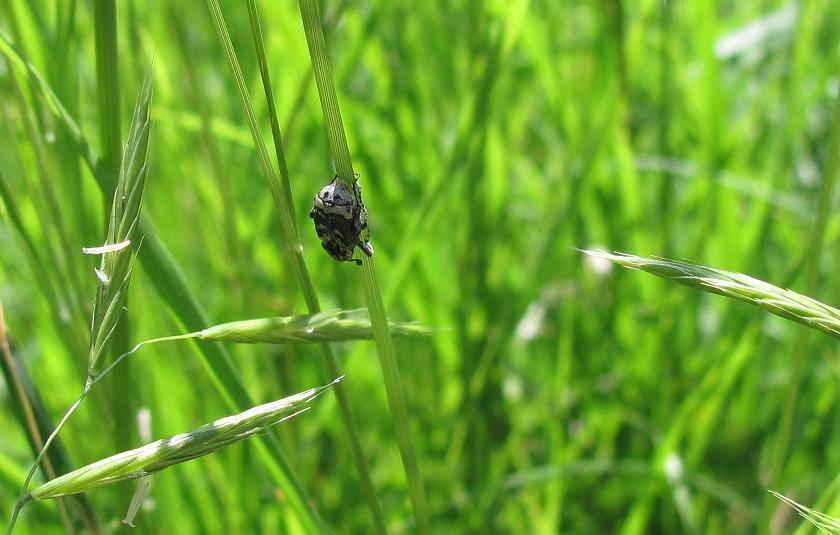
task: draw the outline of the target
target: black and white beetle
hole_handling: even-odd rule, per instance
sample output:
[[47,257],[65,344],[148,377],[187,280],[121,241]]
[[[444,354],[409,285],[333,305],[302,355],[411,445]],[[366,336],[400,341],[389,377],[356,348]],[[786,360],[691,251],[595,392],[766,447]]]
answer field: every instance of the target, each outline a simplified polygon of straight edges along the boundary
[[352,258],[356,245],[369,257],[373,255],[373,247],[369,240],[368,221],[368,212],[361,198],[361,189],[356,176],[351,190],[336,175],[332,181],[315,195],[313,207],[309,215],[314,221],[316,232],[323,247],[330,256],[339,261],[351,261],[361,266],[361,260]]

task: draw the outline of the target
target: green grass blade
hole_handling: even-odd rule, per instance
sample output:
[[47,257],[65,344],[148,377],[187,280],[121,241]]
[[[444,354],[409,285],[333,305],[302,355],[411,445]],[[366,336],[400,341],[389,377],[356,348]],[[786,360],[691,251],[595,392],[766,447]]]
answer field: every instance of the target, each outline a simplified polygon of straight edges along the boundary
[[[430,532],[429,512],[421,473],[411,433],[410,422],[401,380],[383,303],[377,281],[372,259],[363,255],[362,275],[365,297],[370,316],[392,417],[395,426],[398,444],[409,487],[411,500],[419,533],[426,534]],[[351,188],[355,178],[334,86],[324,37],[317,5],[314,0],[299,0],[299,6],[325,122],[329,144],[339,179]]]
[[335,92],[329,60],[317,5],[313,2],[302,0],[299,4],[303,24],[314,72],[316,84],[323,113],[328,142],[339,178],[351,187],[355,178],[337,98]]
[[[283,237],[295,237],[294,224],[289,216],[292,212],[287,204],[288,200],[283,192],[283,188],[273,168],[261,136],[255,111],[248,95],[244,78],[219,5],[216,0],[207,0],[207,6],[228,64],[230,68],[241,99],[257,154],[258,162],[262,171],[269,183],[271,193],[275,203],[281,207],[280,214],[280,221]],[[291,255],[300,254],[300,247],[297,241],[287,241],[284,245]]]
[[40,141],[42,133],[38,128],[21,89],[17,81],[17,76],[10,72],[9,79],[20,104],[21,118],[32,148],[35,164],[35,173],[39,179],[39,185],[46,203],[42,209],[51,230],[48,237],[54,239],[56,243],[49,249],[55,249],[54,255],[54,261],[66,266],[66,270],[60,270],[52,276],[61,279],[60,286],[67,286],[65,299],[72,303],[72,307],[81,313],[85,311],[82,301],[82,294],[81,283],[78,271],[78,251],[72,247],[64,221],[62,206],[57,194],[55,187],[56,178],[49,168],[47,155]]
[[[249,13],[256,50],[260,65],[260,71],[271,117],[274,145],[282,180],[282,185],[275,174],[267,153],[243,76],[218,3],[214,0],[208,0],[208,6],[244,108],[261,168],[268,182],[279,216],[284,242],[308,309],[311,314],[319,313],[320,309],[318,298],[303,256],[303,248],[299,246],[299,231],[295,222],[289,174],[283,149],[283,144],[275,109],[256,5],[252,2],[248,3]],[[382,535],[386,533],[383,515],[372,481],[349,400],[343,385],[339,383],[335,390],[343,419],[351,444],[351,450],[360,479],[361,489],[371,511],[376,532]],[[323,342],[318,345],[324,358],[328,373],[332,376],[339,375],[340,371],[336,357],[328,343]]]
[[[817,292],[819,275],[827,224],[830,215],[840,168],[840,88],[837,89],[828,143],[827,158],[820,194],[817,216],[810,238],[804,249],[802,258],[807,259],[805,291],[811,294]],[[800,332],[797,337],[793,353],[791,376],[784,407],[779,423],[775,447],[769,468],[769,480],[777,484],[781,484],[781,477],[794,439],[795,413],[806,368],[805,359],[795,358],[803,353],[807,340],[805,332]],[[765,509],[765,518],[770,522],[771,508],[769,504]]]
[[[120,165],[121,149],[120,90],[119,85],[116,14],[116,0],[96,0],[94,12],[95,41],[100,129],[100,135],[102,146],[102,160],[104,165],[115,173]],[[116,184],[112,184],[110,191],[106,190],[105,199],[111,199]]]
[[419,533],[430,533],[430,524],[428,508],[421,472],[411,432],[410,421],[400,374],[396,359],[391,333],[387,321],[384,306],[377,282],[373,261],[363,256],[363,276],[366,301],[371,318],[376,346],[397,437],[398,444],[407,478]]
[[[287,209],[293,206],[289,171],[284,152],[282,136],[280,131],[276,108],[263,41],[262,32],[255,0],[246,0],[260,73],[265,95],[276,158],[280,169],[282,191]],[[291,215],[292,228],[294,243],[299,243],[300,238],[298,228],[294,221],[293,211]]]
[[[15,196],[8,184],[4,173],[0,169],[0,198],[6,210],[5,215],[8,219],[8,224],[16,230],[22,242],[28,264],[36,276],[37,284],[40,288],[43,295],[51,302],[57,302],[61,299],[57,290],[61,282],[53,280],[54,270],[46,269],[48,263],[44,261],[41,253],[35,245],[35,242],[24,224],[21,212],[17,205]],[[84,339],[84,334],[77,329],[69,328],[68,322],[61,315],[58,307],[50,307],[50,312],[56,325],[61,325],[66,328],[59,329],[60,336],[69,352],[74,353],[81,353],[88,341]]]
[[[121,110],[117,15],[116,0],[94,0],[94,32],[96,56],[96,75],[102,164],[118,177],[115,189],[104,192],[103,198],[106,203],[125,194],[126,152],[131,153],[140,148],[143,179],[139,182],[145,182],[145,153],[148,147],[148,107],[146,111],[145,134],[136,131],[140,102],[136,108],[126,149],[122,151]],[[118,368],[113,379],[115,384],[109,405],[115,425],[114,444],[115,449],[125,449],[129,447],[133,435],[131,397],[131,364]],[[115,321],[108,342],[103,347],[113,345],[114,356],[129,350],[129,330],[127,294],[130,265],[126,271],[124,288],[115,292],[120,295],[117,315],[122,317],[122,321]],[[110,227],[116,221],[121,224],[125,223],[118,208],[119,203],[113,201],[109,221],[109,240],[112,236]],[[96,364],[91,358],[88,377],[97,372]],[[124,499],[128,497],[127,488],[121,487],[118,491]],[[92,336],[90,357],[94,357],[94,341]],[[103,255],[103,268],[110,252]],[[133,218],[132,227],[136,226],[137,218]],[[100,304],[98,292],[96,305]],[[139,190],[142,199],[143,186]],[[138,148],[131,143],[140,143]],[[113,245],[121,241],[110,241]]]
[[41,74],[4,32],[0,29],[0,51],[10,62],[14,67],[25,73],[30,84],[40,93],[48,108],[60,121],[75,144],[79,155],[95,176],[103,192],[112,191],[117,179],[115,173],[110,170],[98,156],[82,134],[80,127]]

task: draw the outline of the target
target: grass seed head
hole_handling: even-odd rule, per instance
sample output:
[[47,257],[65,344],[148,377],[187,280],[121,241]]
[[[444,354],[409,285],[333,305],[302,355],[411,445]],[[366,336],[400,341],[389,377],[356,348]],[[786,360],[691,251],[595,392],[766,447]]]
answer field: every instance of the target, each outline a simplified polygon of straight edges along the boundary
[[[294,343],[336,342],[357,339],[371,339],[373,334],[370,320],[366,317],[361,317],[358,311],[339,311],[295,316],[266,318],[231,322],[210,327],[200,332],[200,338],[204,339],[245,343],[271,343],[275,344]],[[434,330],[416,323],[390,321],[389,326],[392,336],[407,337],[426,336],[432,334]]]
[[702,291],[719,294],[752,304],[779,316],[821,331],[836,338],[840,338],[840,310],[793,291],[779,287],[744,274],[727,271],[713,267],[673,260],[586,249],[583,253],[607,259],[621,266],[646,272]]
[[243,412],[222,418],[193,430],[150,443],[138,448],[122,452],[93,463],[56,478],[38,487],[29,494],[32,500],[43,500],[83,492],[104,484],[143,477],[173,465],[181,463],[206,455],[235,442],[254,436],[269,427],[303,412],[309,408],[308,403],[324,391],[340,381],[341,377],[326,385],[318,387],[275,401],[254,407]]
[[141,87],[132,119],[128,139],[124,147],[119,176],[113,197],[105,246],[93,249],[102,255],[99,269],[95,270],[99,283],[94,306],[89,351],[88,374],[88,385],[97,376],[122,313],[125,302],[132,270],[133,259],[138,247],[123,244],[139,244],[135,238],[145,187],[150,125],[150,113],[152,94],[152,71],[150,70]]

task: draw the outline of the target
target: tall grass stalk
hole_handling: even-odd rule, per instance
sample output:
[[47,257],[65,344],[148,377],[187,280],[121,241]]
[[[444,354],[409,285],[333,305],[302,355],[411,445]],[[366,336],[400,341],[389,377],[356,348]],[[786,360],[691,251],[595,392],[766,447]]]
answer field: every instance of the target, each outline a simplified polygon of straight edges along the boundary
[[[103,164],[108,167],[115,177],[120,165],[121,143],[120,96],[118,66],[117,30],[116,17],[116,0],[94,0],[94,29],[95,41],[100,130]],[[111,194],[105,196],[105,200],[110,200],[116,187],[116,182],[110,186]]]
[[[817,291],[823,244],[840,169],[840,85],[836,96],[828,146],[827,155],[819,201],[817,217],[803,256],[808,259],[805,277],[805,291],[812,296]],[[805,369],[805,359],[795,357],[802,354],[807,340],[807,335],[803,330],[797,337],[792,362],[790,382],[778,430],[774,451],[769,468],[769,477],[771,482],[778,484],[792,443],[796,408]]]
[[[248,0],[247,3],[252,32],[267,104],[275,153],[283,186],[282,193],[286,196],[285,203],[275,203],[282,216],[290,219],[295,244],[300,242],[300,232],[297,226],[293,209],[294,203],[291,191],[291,181],[285,156],[284,146],[274,99],[257,7],[254,0]],[[376,532],[380,535],[386,535],[387,531],[381,506],[372,479],[348,396],[342,383],[335,388],[345,427],[351,442],[351,452],[359,475],[362,493],[370,510]],[[306,305],[310,314],[318,314],[321,310],[319,301],[300,247],[293,250],[293,258],[297,266],[298,281],[303,291]],[[329,375],[333,376],[341,374],[337,359],[330,345],[322,341],[319,345]],[[284,208],[290,212],[283,215]],[[287,236],[288,241],[293,236]]]
[[[116,13],[116,0],[94,0],[94,33],[96,49],[96,75],[98,92],[100,137],[103,163],[116,177],[121,171],[120,159],[122,151],[121,115],[119,69],[118,33]],[[113,435],[115,449],[122,450],[130,447],[133,432],[131,400],[131,365],[126,365],[116,371],[114,379],[115,387],[112,391],[110,409],[113,415],[115,430]],[[124,321],[115,323],[115,329],[113,333],[113,346],[114,356],[127,351],[129,344],[129,323],[127,317],[127,295],[123,295],[120,300]],[[107,191],[103,198],[106,203],[119,194],[121,180],[117,180],[114,191]],[[129,497],[125,488],[120,488],[119,492],[125,498]],[[116,202],[111,207],[112,212],[116,207]],[[121,243],[112,240],[112,244]],[[142,163],[145,167],[145,158]],[[103,260],[109,255],[105,254]]]
[[[265,147],[256,117],[232,43],[220,8],[216,0],[208,0],[207,4],[244,107],[261,169],[268,182],[279,215],[287,259],[291,259],[292,268],[300,285],[308,311],[312,314],[320,312],[320,304],[305,261],[294,214],[289,175],[276,113],[256,5],[252,0],[248,2],[249,15],[264,88],[269,107],[275,151],[282,181],[275,174]],[[359,474],[362,493],[368,504],[377,533],[381,535],[387,533],[381,508],[374,488],[349,400],[341,383],[335,389],[345,426],[351,442],[351,451]],[[324,358],[328,373],[334,376],[340,373],[337,359],[328,343],[320,343],[319,348]]]
[[[187,329],[194,330],[202,329],[210,323],[206,314],[188,285],[181,270],[149,219],[144,217],[140,221],[140,229],[144,239],[139,258],[157,293]],[[66,129],[75,144],[79,155],[95,177],[98,185],[104,194],[113,178],[111,173],[99,158],[75,121],[41,74],[0,29],[0,52],[10,60],[14,67],[25,73],[33,86],[45,100],[49,109]],[[200,344],[198,348],[205,368],[213,384],[229,407],[241,410],[254,404],[239,378],[228,353],[217,344]],[[308,500],[302,498],[300,485],[289,472],[290,468],[275,435],[269,431],[264,437],[264,441],[257,442],[257,451],[268,472],[281,488],[285,489],[292,508],[299,512],[311,508]],[[312,515],[302,514],[303,523],[311,531],[318,531],[323,524]]]
[[[374,336],[403,465],[407,478],[418,532],[427,535],[430,531],[429,512],[421,473],[411,433],[409,416],[399,370],[372,259],[362,254],[362,275],[365,297],[374,331]],[[352,189],[355,178],[335,90],[320,18],[315,0],[298,0],[299,7],[324,117],[328,140],[339,179]]]

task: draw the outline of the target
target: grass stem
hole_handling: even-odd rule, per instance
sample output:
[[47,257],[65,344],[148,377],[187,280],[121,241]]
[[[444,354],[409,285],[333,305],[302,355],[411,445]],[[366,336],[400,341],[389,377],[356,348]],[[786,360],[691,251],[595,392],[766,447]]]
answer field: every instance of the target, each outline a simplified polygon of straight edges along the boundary
[[[390,333],[372,259],[363,255],[362,275],[365,297],[370,316],[387,395],[404,469],[406,474],[418,532],[422,534],[430,533],[429,512],[421,473],[413,442],[403,388]],[[352,187],[355,177],[333,82],[329,60],[316,0],[299,0],[299,6],[327,131],[327,136],[338,176],[348,187]]]
[[[817,217],[803,256],[809,259],[806,270],[805,291],[807,295],[812,295],[817,291],[824,239],[838,177],[840,168],[840,86],[838,86],[834,107],[827,153],[827,159],[819,199]],[[803,354],[807,339],[807,330],[798,332],[794,348],[790,381],[780,421],[775,445],[769,470],[769,479],[775,486],[781,486],[780,477],[786,463],[788,454],[793,438],[796,408],[805,369],[805,360],[797,357]]]
[[[320,304],[299,244],[300,238],[294,215],[289,173],[285,157],[272,91],[256,4],[251,0],[247,4],[264,89],[268,104],[275,151],[282,181],[278,179],[270,163],[237,59],[220,9],[216,0],[208,0],[208,6],[243,103],[260,164],[268,183],[279,214],[287,255],[290,259],[310,314],[320,313]],[[381,508],[374,487],[348,397],[343,385],[339,383],[334,387],[351,445],[351,450],[360,479],[361,489],[372,515],[376,532],[381,535],[387,533]],[[319,345],[329,376],[341,375],[339,365],[331,346],[323,341]]]

